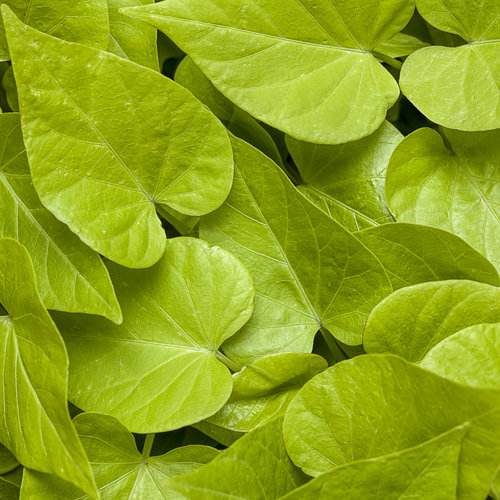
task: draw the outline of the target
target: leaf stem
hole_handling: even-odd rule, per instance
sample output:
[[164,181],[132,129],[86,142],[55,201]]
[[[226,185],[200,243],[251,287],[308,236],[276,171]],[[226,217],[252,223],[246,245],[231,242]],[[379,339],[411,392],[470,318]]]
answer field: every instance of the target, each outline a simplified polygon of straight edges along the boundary
[[380,52],[375,51],[371,53],[373,54],[373,56],[392,67],[398,70],[401,70],[403,64],[402,62],[398,60],[388,56]]
[[150,455],[155,437],[155,433],[151,433],[146,435],[145,441],[143,446],[142,455],[144,458],[148,458]]
[[216,354],[216,358],[220,361],[233,372],[237,372],[241,370],[243,368],[242,367],[230,359],[221,352],[217,350]]

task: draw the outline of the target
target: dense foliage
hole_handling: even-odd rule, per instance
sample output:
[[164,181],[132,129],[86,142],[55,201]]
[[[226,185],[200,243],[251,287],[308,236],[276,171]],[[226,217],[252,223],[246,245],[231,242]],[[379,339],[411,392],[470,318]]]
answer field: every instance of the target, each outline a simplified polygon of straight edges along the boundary
[[500,0],[324,0],[40,0],[4,0],[0,25],[0,316],[0,499],[69,500],[83,499],[302,500],[500,500]]

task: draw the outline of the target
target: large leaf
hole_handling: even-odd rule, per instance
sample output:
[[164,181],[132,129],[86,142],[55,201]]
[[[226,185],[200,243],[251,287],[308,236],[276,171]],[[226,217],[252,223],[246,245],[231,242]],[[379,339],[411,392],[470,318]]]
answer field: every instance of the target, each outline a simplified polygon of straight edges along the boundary
[[259,358],[251,364],[246,366],[239,372],[233,375],[233,390],[228,401],[220,411],[206,421],[216,425],[233,430],[246,432],[273,419],[283,415],[289,403],[298,391],[308,380],[328,366],[325,360],[320,356],[313,354],[289,353],[280,353]]
[[[178,495],[164,487],[165,481],[169,478],[190,473],[218,456],[218,450],[205,446],[187,446],[175,449],[161,456],[149,456],[150,449],[145,448],[142,454],[138,451],[133,435],[112,417],[93,413],[84,413],[77,416],[74,421],[84,447],[89,457],[101,500],[136,499],[177,499]],[[49,475],[26,470],[22,486],[22,497],[28,499],[51,500],[79,500],[85,498],[69,484]]]
[[422,361],[421,366],[459,383],[480,387],[500,388],[500,324],[484,325],[475,325],[460,331],[442,341],[430,350]]
[[33,267],[28,252],[15,240],[3,237],[0,241],[0,301],[10,315],[0,317],[0,336],[2,343],[0,362],[3,374],[0,390],[0,405],[3,409],[0,421],[0,441],[9,448],[23,465],[41,471],[54,474],[71,482],[94,497],[96,493],[95,485],[86,456],[69,416],[67,405],[67,382],[68,360],[63,340],[44,306],[37,292]]
[[131,19],[130,17],[122,15],[118,12],[120,8],[134,6],[151,4],[155,0],[107,0],[109,16],[110,31],[109,42],[107,47],[108,51],[154,70],[159,70],[158,54],[156,42],[157,38],[157,31],[153,28],[145,23]]
[[439,436],[413,448],[375,458],[355,461],[323,474],[282,498],[288,500],[411,500],[419,499],[448,500],[456,498],[457,470],[463,434],[469,429],[465,426],[455,428]]
[[313,378],[299,392],[289,405],[284,422],[284,433],[287,450],[294,462],[306,472],[315,476],[357,460],[372,459],[411,448],[448,432],[455,427],[469,424],[469,430],[464,436],[458,470],[457,500],[484,500],[489,490],[489,483],[498,463],[500,448],[500,437],[497,431],[500,424],[500,391],[472,388],[456,384],[395,356],[389,355],[365,355],[338,364]]
[[350,231],[355,231],[394,220],[387,207],[384,194],[385,172],[391,156],[396,146],[402,139],[402,135],[390,123],[386,122],[375,133],[364,139],[350,143],[336,146],[318,145],[303,142],[287,137],[287,145],[303,181],[299,188],[307,197]]
[[500,323],[500,288],[481,283],[464,280],[450,280],[425,283],[400,289],[385,299],[373,309],[365,328],[363,342],[366,352],[373,353],[387,352],[397,354],[410,361],[420,361],[430,349],[444,339],[468,326],[484,323]]
[[43,207],[32,184],[22,136],[19,115],[14,113],[0,115],[0,148],[2,152],[0,159],[0,210],[2,214],[0,221],[0,237],[12,237],[25,245],[33,260],[40,295],[47,308],[71,312],[78,312],[102,315],[116,322],[122,320],[120,307],[117,301],[109,275],[99,255],[82,243],[70,230]]
[[230,251],[248,267],[256,283],[256,309],[248,325],[223,346],[227,353],[243,362],[262,355],[286,351],[310,352],[315,334],[322,325],[337,338],[348,344],[360,344],[362,331],[367,315],[376,304],[391,291],[388,279],[378,260],[349,232],[308,201],[292,184],[278,166],[257,150],[240,140],[232,139],[236,167],[234,184],[227,201],[219,210],[202,219],[200,227],[201,237]]
[[[106,0],[5,0],[1,2],[10,7],[23,22],[41,31],[66,40],[105,49],[108,43],[109,31],[108,17]],[[10,58],[3,22],[0,18],[0,60],[6,60]]]
[[252,314],[254,290],[251,277],[241,263],[228,253],[194,238],[177,238],[168,241],[165,254],[159,263],[150,269],[135,271],[112,265],[108,266],[124,313],[124,323],[119,327],[97,317],[58,315],[57,320],[65,339],[70,359],[70,399],[78,408],[110,414],[134,432],[161,432],[185,426],[210,416],[220,409],[230,396],[232,387],[231,374],[221,361],[231,364],[218,349],[223,342],[241,328]]
[[482,282],[497,286],[500,284],[498,274],[494,266],[482,255],[471,247],[461,239],[451,233],[435,228],[413,224],[401,223],[383,225],[360,231],[356,235],[380,260],[387,272],[395,289],[425,282],[453,279],[465,279]]
[[159,28],[187,53],[222,93],[253,116],[295,137],[309,142],[333,144],[355,140],[371,134],[382,124],[387,111],[398,98],[399,89],[393,78],[380,64],[372,52],[378,44],[390,39],[402,29],[410,19],[414,8],[414,0],[382,0],[345,2],[341,0],[283,0],[278,3],[261,0],[217,0],[207,3],[202,0],[175,0],[138,8],[126,9],[127,14],[146,21]]
[[427,47],[412,54],[406,61],[402,69],[400,82],[402,91],[420,111],[433,121],[449,128],[471,131],[486,130],[500,128],[500,104],[499,100],[500,70],[499,56],[500,52],[500,5],[497,0],[480,0],[468,1],[446,0],[416,0],[419,11],[426,20],[441,30],[459,35],[469,43],[456,47]]
[[442,131],[448,147],[444,143],[442,137],[434,130],[426,128],[417,131],[406,137],[396,149],[387,170],[386,191],[387,200],[390,208],[398,220],[433,226],[455,233],[477,250],[487,256],[491,262],[500,268],[500,210],[498,202],[498,194],[500,187],[500,132],[468,133],[449,130]]
[[67,224],[85,243],[112,260],[129,267],[148,267],[160,259],[165,247],[165,235],[155,211],[155,204],[165,204],[187,215],[200,215],[215,209],[222,203],[230,189],[233,169],[231,147],[225,130],[218,120],[185,89],[156,72],[109,53],[59,40],[24,26],[7,8],[3,7],[15,76],[18,84],[22,126],[33,182],[43,204],[59,219]]
[[283,418],[274,420],[244,436],[210,463],[200,468],[196,471],[184,477],[171,479],[166,483],[168,487],[180,493],[182,497],[192,500],[221,500],[229,498],[243,500],[264,500],[277,499],[306,482],[306,477],[293,464],[288,457],[286,452],[282,434],[282,426]]

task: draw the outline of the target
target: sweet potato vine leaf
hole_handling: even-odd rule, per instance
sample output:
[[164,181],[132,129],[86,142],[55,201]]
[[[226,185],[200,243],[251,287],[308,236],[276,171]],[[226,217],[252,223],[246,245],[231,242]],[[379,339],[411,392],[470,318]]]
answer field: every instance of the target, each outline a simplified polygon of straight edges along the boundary
[[47,308],[70,312],[77,312],[102,315],[115,322],[120,322],[122,318],[120,308],[107,270],[98,254],[85,245],[64,224],[59,221],[42,205],[32,184],[21,129],[19,115],[14,113],[0,115],[0,187],[0,237],[10,237],[16,239],[26,247],[32,257],[40,295]]
[[[220,452],[214,448],[194,445],[181,447],[160,456],[150,456],[150,449],[145,445],[142,454],[138,451],[133,435],[113,417],[94,413],[83,413],[75,417],[74,422],[84,447],[89,457],[101,500],[129,499],[166,499],[177,498],[177,494],[164,486],[166,480],[175,476],[187,474],[216,458]],[[69,484],[55,477],[26,469],[21,493],[24,498],[35,498],[41,500],[78,500],[85,498]]]
[[94,250],[127,267],[148,267],[158,261],[164,252],[166,238],[155,210],[155,204],[165,204],[186,215],[200,215],[212,211],[224,201],[231,187],[233,170],[231,146],[225,128],[208,110],[185,89],[158,73],[106,52],[53,38],[22,24],[4,5],[2,9],[19,94],[22,128],[33,181],[42,203]]
[[131,431],[142,433],[167,431],[197,422],[212,415],[222,407],[231,394],[232,380],[230,372],[223,362],[237,369],[218,349],[223,342],[241,328],[252,314],[254,290],[251,276],[239,261],[225,251],[194,238],[176,238],[167,241],[165,254],[158,264],[146,270],[130,270],[111,263],[109,268],[124,315],[123,325],[118,326],[100,318],[77,315],[57,315],[56,320],[62,331],[70,357],[69,399],[78,407],[88,411],[97,411],[114,416]]
[[0,405],[3,409],[3,417],[0,421],[0,441],[7,446],[24,466],[56,475],[74,484],[92,497],[97,498],[96,488],[87,458],[71,421],[67,407],[67,386],[68,358],[62,338],[38,295],[32,262],[26,249],[15,240],[8,238],[0,238],[0,302],[8,312],[8,316],[0,316],[0,335],[2,342],[0,361],[3,377],[0,389]]
[[257,118],[299,139],[315,143],[335,144],[355,140],[371,134],[380,127],[388,110],[398,98],[399,86],[377,60],[377,46],[401,31],[411,18],[414,8],[414,0],[377,0],[367,3],[363,0],[347,2],[340,0],[286,0],[276,3],[259,0],[213,0],[208,3],[202,0],[176,0],[123,10],[129,15],[146,21],[160,29],[191,57],[220,91],[236,104]]
[[292,184],[280,168],[262,153],[241,140],[234,138],[232,142],[236,168],[233,188],[227,200],[221,208],[201,220],[200,231],[201,237],[230,251],[248,267],[256,283],[255,312],[248,324],[223,346],[226,352],[244,365],[250,359],[267,354],[290,351],[310,352],[315,334],[323,326],[335,337],[348,344],[360,344],[362,331],[368,314],[374,306],[392,290],[387,276],[379,261],[358,239],[305,198]]

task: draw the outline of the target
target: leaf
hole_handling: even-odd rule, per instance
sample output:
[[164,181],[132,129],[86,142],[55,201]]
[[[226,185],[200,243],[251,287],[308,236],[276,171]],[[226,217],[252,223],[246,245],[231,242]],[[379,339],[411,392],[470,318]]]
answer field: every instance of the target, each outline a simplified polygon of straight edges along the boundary
[[355,142],[334,146],[316,145],[298,141],[287,136],[287,145],[303,181],[299,188],[311,201],[321,208],[335,220],[351,231],[355,231],[394,220],[387,207],[384,193],[385,171],[395,147],[403,138],[396,128],[385,121],[381,128],[367,138]]
[[[466,133],[444,129],[442,138],[435,130],[425,128],[417,131],[405,138],[395,150],[387,171],[386,188],[387,201],[392,212],[399,221],[428,225],[449,231],[462,238],[474,248],[484,254],[499,270],[500,266],[500,212],[497,193],[500,185],[500,177],[498,173],[500,165],[500,132]],[[444,146],[443,137],[449,146]]]
[[210,423],[206,421],[202,421],[192,425],[193,427],[224,446],[228,447],[232,445],[235,441],[244,435],[244,433],[235,431],[228,430]]
[[159,260],[164,251],[166,238],[155,210],[155,204],[166,205],[188,215],[201,215],[217,208],[224,200],[231,187],[233,169],[231,147],[225,130],[212,114],[186,90],[158,73],[106,52],[58,40],[23,25],[4,7],[8,36],[19,93],[23,133],[34,184],[43,204],[93,249],[120,264],[130,267],[149,267]]
[[413,500],[417,498],[431,498],[435,500],[448,500],[456,497],[457,470],[462,439],[467,426],[456,428],[412,448],[384,456],[352,462],[325,473],[282,498],[288,500],[365,500]]
[[109,42],[107,47],[108,51],[151,69],[158,71],[159,69],[157,45],[156,46],[157,33],[155,29],[142,22],[134,20],[127,16],[122,15],[118,12],[120,8],[134,6],[151,4],[155,0],[107,0],[110,26]]
[[293,461],[307,473],[315,476],[358,460],[373,459],[412,448],[442,435],[459,426],[471,425],[464,437],[458,466],[457,500],[484,500],[488,493],[490,480],[498,464],[500,441],[497,431],[500,421],[500,391],[472,388],[455,384],[396,356],[388,355],[364,355],[337,364],[313,378],[299,392],[287,409],[283,427],[287,450]]
[[33,267],[28,253],[22,245],[10,238],[0,238],[0,301],[10,315],[0,317],[0,335],[2,342],[0,361],[3,368],[2,385],[0,389],[0,405],[3,409],[3,417],[0,421],[0,440],[24,466],[54,474],[71,482],[97,499],[95,485],[85,453],[70,419],[67,404],[67,381],[68,359],[63,341],[37,292]]
[[16,112],[19,111],[18,97],[17,93],[17,89],[13,73],[11,65],[5,72],[2,79],[2,86],[5,92],[8,105],[12,111]]
[[190,500],[214,500],[231,498],[238,499],[259,500],[276,499],[303,484],[306,480],[305,476],[293,465],[287,455],[282,435],[282,418],[278,418],[258,428],[241,438],[229,448],[224,451],[209,464],[186,476],[172,479],[167,481],[166,485]]
[[224,340],[231,336],[243,326],[252,314],[254,290],[251,277],[241,263],[225,251],[193,238],[175,238],[167,242],[165,255],[155,267],[140,271],[132,271],[110,263],[109,268],[124,315],[123,324],[119,327],[97,317],[58,315],[56,319],[64,336],[70,357],[70,400],[78,407],[88,411],[96,411],[112,415],[134,433],[163,432],[192,424],[210,416],[219,410],[230,396],[232,387],[231,374],[222,362],[230,363],[218,349]]
[[398,33],[391,39],[381,43],[377,48],[381,53],[392,58],[396,58],[408,56],[414,52],[429,45],[428,43],[421,40],[414,36],[404,33]]
[[500,324],[484,325],[475,325],[464,329],[445,339],[430,350],[422,361],[421,366],[456,382],[473,386],[496,388],[500,387]]
[[355,140],[369,135],[380,127],[388,110],[398,98],[399,89],[393,78],[379,63],[373,53],[379,44],[390,39],[402,29],[410,19],[414,8],[413,0],[376,0],[367,4],[361,1],[347,2],[340,0],[282,0],[279,4],[262,0],[214,0],[208,4],[201,0],[163,1],[158,4],[123,10],[127,15],[147,21],[165,33],[185,52],[189,54],[216,87],[234,103],[260,120],[298,139],[315,143],[335,144]]
[[[108,46],[109,26],[106,0],[5,0],[1,2],[11,8],[16,15],[25,23],[38,30],[66,40],[104,49]],[[0,60],[6,60],[10,59],[4,26],[0,15]]]
[[[0,442],[0,474],[2,475],[7,473],[18,467],[19,463],[13,454],[4,446]],[[0,320],[4,320],[1,316]]]
[[[160,456],[149,456],[148,452],[139,453],[133,435],[114,418],[96,413],[82,413],[75,418],[75,424],[90,460],[100,495],[101,500],[110,500],[130,498],[145,499],[167,498],[177,499],[178,495],[163,486],[166,480],[172,477],[189,473],[218,456],[218,450],[205,446],[192,445],[178,448]],[[52,500],[74,500],[86,498],[68,484],[52,476],[27,470],[23,481],[22,497]]]
[[0,115],[0,148],[2,152],[0,159],[0,208],[2,215],[0,222],[0,237],[11,237],[25,245],[33,260],[40,295],[47,308],[71,312],[78,312],[102,315],[117,323],[122,321],[121,311],[108,273],[98,254],[85,245],[47,210],[43,207],[33,187],[21,131],[19,115],[14,113]]
[[427,47],[412,54],[406,61],[401,72],[400,86],[403,92],[414,105],[431,120],[449,128],[469,131],[490,130],[500,128],[500,105],[499,101],[500,67],[498,60],[500,49],[500,8],[497,0],[479,0],[472,2],[449,0],[417,0],[418,9],[424,18],[437,28],[458,35],[469,43],[456,47]]
[[320,356],[313,354],[287,353],[280,353],[259,358],[251,364],[246,366],[239,372],[233,375],[233,390],[229,399],[219,412],[207,419],[208,422],[231,430],[247,432],[273,419],[283,415],[290,401],[305,382],[328,366],[325,360]]
[[453,279],[465,279],[482,282],[496,286],[500,285],[498,274],[494,266],[483,256],[462,240],[451,233],[431,227],[404,223],[395,223],[378,226],[361,231],[355,234],[378,258],[386,270],[395,289],[426,282]]
[[243,262],[252,274],[256,287],[255,311],[249,323],[223,347],[225,352],[234,360],[243,364],[260,356],[281,352],[310,352],[315,334],[322,326],[328,329],[334,337],[348,344],[359,344],[366,317],[377,302],[390,293],[388,278],[378,260],[355,237],[312,204],[298,192],[278,166],[257,150],[240,140],[233,137],[233,149],[236,168],[233,188],[226,202],[220,209],[200,221],[200,237],[230,251]]
[[19,467],[14,470],[6,474],[0,476],[0,497],[3,500],[18,500],[20,491],[21,483],[23,475],[23,467]]
[[500,323],[500,289],[489,285],[465,280],[450,280],[425,283],[400,289],[379,303],[372,311],[365,328],[363,342],[366,353],[382,353],[387,352],[399,355],[407,360],[417,362],[421,360],[430,349],[447,337],[469,326],[485,323]]
[[491,492],[494,498],[498,500],[500,497],[500,465],[496,473],[493,478],[492,481],[491,488]]

